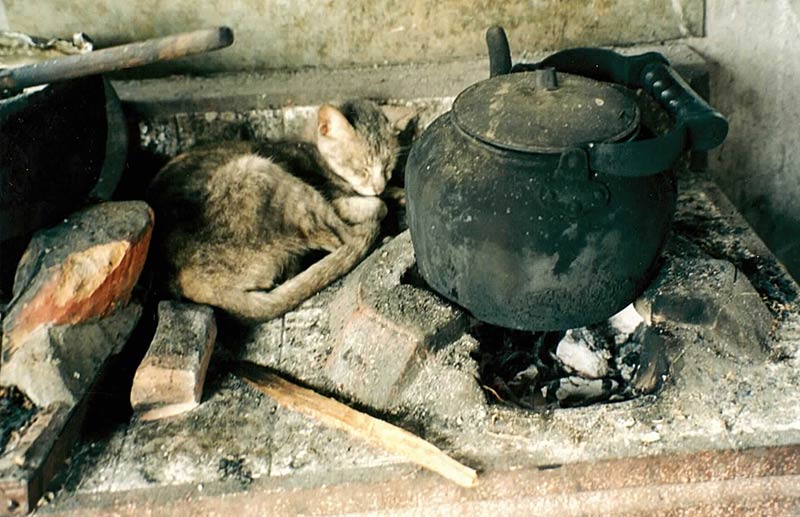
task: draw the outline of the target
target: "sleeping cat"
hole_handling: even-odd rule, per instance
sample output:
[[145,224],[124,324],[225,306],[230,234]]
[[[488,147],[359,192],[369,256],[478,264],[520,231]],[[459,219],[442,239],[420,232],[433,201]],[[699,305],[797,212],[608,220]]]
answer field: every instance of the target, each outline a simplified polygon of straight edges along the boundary
[[[387,209],[381,198],[395,166],[398,149],[396,132],[380,109],[370,101],[350,101],[338,109],[326,104],[318,109],[315,142],[279,142],[275,143],[231,142],[194,149],[175,157],[158,173],[149,187],[148,199],[156,214],[156,250],[167,270],[168,284],[173,295],[222,309],[243,320],[264,321],[280,316],[348,272],[366,255],[377,236]],[[312,249],[330,252],[300,273],[301,261]]]

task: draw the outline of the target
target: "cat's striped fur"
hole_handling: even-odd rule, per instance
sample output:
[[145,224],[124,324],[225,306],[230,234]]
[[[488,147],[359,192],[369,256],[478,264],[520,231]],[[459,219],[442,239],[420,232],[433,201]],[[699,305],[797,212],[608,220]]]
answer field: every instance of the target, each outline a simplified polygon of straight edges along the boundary
[[[156,213],[156,251],[164,263],[172,295],[220,308],[243,320],[262,321],[282,315],[353,268],[368,252],[376,238],[387,207],[378,196],[384,191],[396,162],[397,140],[391,124],[375,104],[368,101],[351,101],[339,109],[326,105],[319,108],[315,143],[295,142],[264,143],[226,142],[189,151],[174,158],[157,174],[150,186],[148,198]],[[325,250],[327,255],[303,271],[298,271],[303,257],[311,250]]]

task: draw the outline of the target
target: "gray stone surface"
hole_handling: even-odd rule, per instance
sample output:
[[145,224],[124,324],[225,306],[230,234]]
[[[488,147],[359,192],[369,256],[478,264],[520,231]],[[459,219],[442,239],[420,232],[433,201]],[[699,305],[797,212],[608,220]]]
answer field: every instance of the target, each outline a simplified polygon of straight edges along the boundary
[[[797,307],[798,288],[714,186],[697,178],[684,178],[672,237],[665,252],[668,257],[704,261],[710,258],[731,262],[747,279],[766,305],[772,318],[767,360],[721,352],[717,334],[701,335],[695,326],[682,324],[661,327],[659,337],[650,342],[652,373],[639,379],[643,388],[663,380],[664,387],[656,394],[620,403],[542,412],[523,411],[488,399],[481,387],[473,354],[480,345],[466,334],[428,356],[392,410],[380,415],[424,437],[468,465],[488,471],[608,459],[710,450],[729,450],[800,443],[800,367],[800,314]],[[50,508],[55,511],[89,490],[115,492],[179,483],[200,491],[210,482],[221,483],[223,491],[242,490],[242,481],[227,474],[231,463],[243,466],[239,478],[258,477],[332,486],[363,467],[391,465],[390,475],[407,473],[411,467],[397,464],[400,460],[301,416],[283,410],[223,372],[212,373],[206,400],[196,410],[173,421],[151,424],[133,422],[114,431],[109,438],[87,443],[71,468],[69,483]],[[274,368],[322,392],[337,393],[324,369],[335,348],[327,309],[343,285],[340,281],[282,318],[259,326],[246,334],[221,336],[222,344],[211,366],[231,358],[245,359]],[[174,140],[178,124],[171,115],[162,126],[172,130],[153,139],[169,154],[182,145]],[[308,105],[326,99],[323,89],[310,88]],[[324,77],[315,72],[301,77],[311,83]],[[215,94],[198,103],[225,101]],[[662,374],[665,358],[671,366],[665,379]],[[135,103],[137,110],[146,106],[144,95]],[[156,89],[165,82],[154,81],[146,87]],[[344,89],[348,92],[360,91],[352,83]],[[166,97],[181,97],[174,89]]]
[[37,406],[46,407],[56,403],[63,403],[71,406],[80,401],[95,381],[110,357],[118,353],[131,335],[142,313],[142,306],[134,301],[102,319],[75,325],[59,325],[51,327],[40,327],[27,341],[25,346],[15,354],[9,362],[3,365],[0,380],[3,384],[18,386]]
[[[428,357],[411,386],[407,387],[395,411],[382,415],[428,439],[468,465],[486,470],[519,468],[595,460],[800,443],[800,358],[786,354],[766,360],[720,352],[717,334],[702,336],[693,325],[671,323],[648,345],[670,359],[670,371],[659,393],[619,403],[544,412],[525,411],[488,401],[477,388],[475,363],[472,354],[479,345],[469,337],[461,338]],[[236,491],[246,488],[248,478],[286,476],[301,480],[306,475],[324,473],[325,484],[334,484],[359,468],[394,465],[400,460],[309,419],[280,408],[226,373],[218,371],[211,378],[207,399],[195,411],[160,423],[131,422],[100,442],[86,444],[73,465],[65,490],[56,497],[54,508],[82,493],[101,491],[113,492],[173,484],[201,487],[212,482]],[[339,282],[281,319],[257,327],[248,337],[230,337],[219,353],[270,365],[320,390],[331,390],[322,369],[332,349],[326,309],[343,285]],[[674,235],[667,250],[668,257],[705,261],[713,243],[721,260],[737,263],[750,253],[765,257],[765,249],[713,186],[700,180],[683,181]],[[773,318],[772,347],[789,352],[799,346],[795,305],[769,304]],[[796,295],[798,288],[780,269],[770,269],[765,261],[762,268],[749,271],[749,280],[759,292],[770,293],[776,303]],[[460,402],[465,407],[460,414],[451,409]],[[242,467],[230,475],[231,464]]]
[[219,52],[150,69],[150,73],[185,72],[208,72],[315,66],[333,67],[356,63],[440,61],[485,54],[484,31],[491,24],[501,24],[509,28],[513,49],[556,48],[580,45],[623,44],[659,41],[703,33],[704,0],[607,0],[596,2],[577,0],[532,3],[519,0],[502,2],[474,3],[463,0],[397,2],[393,0],[356,0],[342,3],[301,0],[290,3],[273,0],[240,0],[198,3],[190,0],[176,0],[166,3],[155,0],[143,0],[133,3],[122,0],[103,0],[79,4],[68,0],[41,0],[37,2],[3,0],[7,24],[13,29],[47,37],[71,34],[76,31],[85,31],[101,46],[223,24],[233,27],[236,37],[234,46]]
[[772,329],[773,318],[761,298],[744,275],[730,261],[694,258],[690,259],[674,259],[667,262],[658,278],[653,282],[637,305],[643,312],[646,319],[655,324],[662,324],[666,322],[692,325],[715,334],[714,342],[720,343],[720,352],[738,354],[760,359],[766,357],[769,334]]
[[[143,116],[144,121],[166,119],[170,126],[161,141],[174,143],[178,130],[199,136],[207,133],[236,134],[244,124],[252,124],[253,135],[280,136],[289,128],[296,126],[295,114],[302,118],[302,110],[312,105],[363,97],[423,107],[422,112],[436,112],[437,105],[449,104],[453,97],[470,85],[488,77],[488,58],[440,62],[328,69],[313,68],[201,76],[190,76],[114,81],[113,85],[126,106]],[[665,55],[680,74],[699,92],[708,93],[707,68],[701,57],[684,44],[675,43],[664,45],[639,45],[615,49],[624,54],[638,54],[656,50]],[[551,54],[542,50],[517,56],[521,62],[535,62]],[[190,114],[184,119],[176,118],[174,114]],[[419,125],[423,127],[431,120],[422,120]]]

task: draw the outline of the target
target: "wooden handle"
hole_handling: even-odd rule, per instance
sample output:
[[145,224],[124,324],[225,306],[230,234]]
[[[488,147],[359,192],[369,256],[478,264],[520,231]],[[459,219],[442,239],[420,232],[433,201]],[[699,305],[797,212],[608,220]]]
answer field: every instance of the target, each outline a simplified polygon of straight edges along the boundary
[[161,61],[174,59],[215,50],[231,45],[234,39],[232,30],[227,27],[217,27],[158,38],[102,49],[84,54],[74,55],[0,71],[0,89],[19,90],[32,86],[85,76],[115,71]]

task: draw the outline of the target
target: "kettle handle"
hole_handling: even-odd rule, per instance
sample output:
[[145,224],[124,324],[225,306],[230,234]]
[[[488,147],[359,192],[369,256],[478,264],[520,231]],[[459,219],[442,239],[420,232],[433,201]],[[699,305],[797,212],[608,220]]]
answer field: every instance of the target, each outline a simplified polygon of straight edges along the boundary
[[512,72],[550,67],[563,72],[584,76],[603,81],[618,83],[631,88],[642,88],[656,100],[675,120],[677,125],[683,125],[687,133],[689,149],[705,151],[712,149],[722,143],[727,135],[728,127],[727,120],[696,93],[670,65],[667,59],[661,53],[653,52],[630,56],[625,56],[611,50],[596,48],[574,48],[555,53],[539,63],[528,65],[517,65],[512,68]]
[[709,150],[721,144],[727,135],[728,121],[696,93],[671,66],[662,54],[654,52],[628,56],[603,48],[576,48],[564,50],[551,55],[539,63],[518,63],[512,66],[508,41],[503,27],[493,26],[488,29],[486,35],[490,64],[490,76],[549,68],[602,81],[621,84],[630,88],[642,88],[656,100],[675,120],[674,127],[664,135],[629,142],[588,144],[589,164],[593,170],[610,174],[633,177],[656,174],[670,168],[686,149]]
[[676,120],[685,124],[689,135],[689,144],[692,149],[704,151],[715,148],[725,140],[728,130],[728,123],[724,116],[715,110],[690,87],[685,81],[672,67],[665,63],[654,62],[647,65],[642,72],[642,87],[668,111]]

